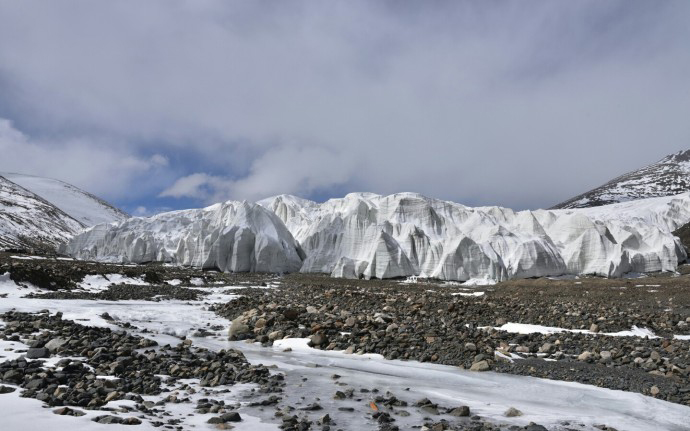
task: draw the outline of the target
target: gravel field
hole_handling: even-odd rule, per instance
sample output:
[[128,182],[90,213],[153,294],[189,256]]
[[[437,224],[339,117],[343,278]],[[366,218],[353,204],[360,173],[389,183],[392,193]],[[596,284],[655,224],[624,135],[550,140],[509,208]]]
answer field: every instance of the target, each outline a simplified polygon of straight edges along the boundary
[[[8,311],[0,315],[0,341],[19,344],[9,359],[0,362],[0,395],[21,390],[21,396],[38,399],[59,415],[82,416],[93,410],[99,414],[88,418],[101,424],[138,425],[183,429],[194,427],[182,416],[171,419],[165,405],[194,404],[193,416],[204,416],[203,426],[226,430],[238,425],[247,408],[256,410],[258,417],[270,417],[286,430],[339,429],[336,419],[348,414],[363,415],[378,429],[488,430],[588,429],[581,425],[565,423],[549,428],[537,424],[509,425],[477,416],[465,405],[446,405],[430,399],[406,399],[405,394],[380,392],[376,387],[338,385],[338,377],[333,375],[333,399],[351,403],[332,412],[320,399],[296,401],[287,395],[298,376],[247,361],[240,349],[231,348],[218,351],[196,346],[203,337],[257,342],[266,347],[285,339],[308,338],[310,347],[325,351],[342,351],[345,355],[380,354],[385,358],[447,365],[478,372],[491,371],[573,382],[638,393],[690,407],[690,277],[683,266],[678,274],[657,274],[628,279],[577,278],[520,280],[482,286],[427,281],[334,279],[319,275],[228,274],[159,265],[127,266],[5,254],[0,254],[0,274],[27,286],[26,298],[67,304],[71,301],[136,301],[197,303],[231,322],[229,332],[223,325],[194,327],[194,336],[162,345],[133,323],[101,315],[111,327],[95,327],[64,318],[61,313],[31,313]],[[251,384],[241,403],[225,400],[219,394]],[[224,301],[209,301],[225,286],[234,286]],[[128,402],[127,407],[108,411],[114,401]],[[161,397],[155,402],[144,399],[153,395]],[[506,411],[506,417],[522,413]],[[616,429],[602,424],[598,429]]]

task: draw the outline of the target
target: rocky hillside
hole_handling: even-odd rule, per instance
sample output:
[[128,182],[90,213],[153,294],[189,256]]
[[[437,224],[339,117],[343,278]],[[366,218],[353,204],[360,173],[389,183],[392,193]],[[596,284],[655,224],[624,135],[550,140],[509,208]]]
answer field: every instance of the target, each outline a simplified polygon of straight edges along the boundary
[[654,197],[670,196],[690,191],[690,149],[667,156],[655,163],[617,177],[603,185],[587,192],[555,205],[552,209],[568,209],[592,207],[633,200]]
[[0,176],[0,249],[17,248],[24,248],[33,249],[43,244],[50,246],[54,246],[67,239],[83,228],[82,224],[58,208],[34,193]]
[[72,185],[59,180],[49,178],[13,173],[0,173],[2,177],[32,192],[58,208],[81,223],[86,228],[97,224],[125,220],[129,215],[105,201],[91,194]]

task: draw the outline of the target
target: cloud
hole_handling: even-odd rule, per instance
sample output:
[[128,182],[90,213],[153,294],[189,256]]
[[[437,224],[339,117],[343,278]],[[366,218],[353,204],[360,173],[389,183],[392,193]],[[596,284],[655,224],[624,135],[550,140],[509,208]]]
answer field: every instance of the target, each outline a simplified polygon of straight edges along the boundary
[[110,142],[95,142],[74,137],[64,140],[35,140],[15,128],[10,120],[0,118],[0,172],[17,172],[55,178],[65,181],[102,196],[114,199],[150,192],[149,178],[161,173],[161,168],[167,167],[167,160],[163,155],[140,156],[126,152]]
[[347,182],[355,172],[355,164],[341,153],[333,152],[323,148],[293,147],[283,147],[270,150],[254,161],[248,174],[238,179],[209,175],[205,173],[196,173],[179,178],[169,187],[160,193],[159,197],[196,198],[208,203],[235,199],[243,199],[254,201],[273,195],[286,193],[309,196],[317,192],[324,191]]
[[135,207],[131,213],[132,215],[138,217],[146,217],[154,215],[163,212],[170,211],[173,209],[169,207],[161,207],[151,208],[142,205]]
[[[93,167],[52,169],[123,200],[128,186],[138,185],[132,192],[155,199],[194,198],[204,203],[216,199],[252,199],[278,193],[297,193],[307,197],[362,190],[384,193],[414,191],[471,204],[499,204],[521,208],[547,206],[602,183],[616,175],[688,146],[690,135],[685,114],[690,111],[690,26],[690,2],[615,1],[541,2],[525,7],[522,1],[490,2],[263,2],[185,1],[59,2],[25,0],[0,4],[0,116],[13,120],[16,128],[29,134],[31,143],[57,159],[96,160]],[[15,161],[18,170],[36,169],[29,150]],[[117,170],[106,164],[109,156],[125,169]],[[99,170],[113,176],[111,185]]]
[[178,178],[173,185],[169,187],[159,194],[160,197],[172,197],[177,198],[186,197],[207,199],[209,195],[208,187],[215,189],[223,185],[224,181],[222,178],[216,177],[203,173],[196,173],[184,177]]

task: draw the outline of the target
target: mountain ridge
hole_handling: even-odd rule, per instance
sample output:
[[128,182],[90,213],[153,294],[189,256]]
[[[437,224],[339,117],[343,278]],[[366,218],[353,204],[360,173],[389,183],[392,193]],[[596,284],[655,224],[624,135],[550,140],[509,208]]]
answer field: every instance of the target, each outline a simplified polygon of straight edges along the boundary
[[26,189],[0,176],[0,249],[17,248],[25,248],[32,249],[38,246],[56,246],[83,228],[81,223],[41,197]]
[[549,209],[563,209],[584,208],[604,205],[632,200],[655,197],[670,196],[690,191],[690,150],[684,150],[666,156],[656,162],[623,174],[595,188],[564,201]]
[[56,179],[25,174],[0,172],[0,176],[26,189],[39,196],[46,201],[54,205],[78,221],[85,227],[89,227],[102,223],[122,220],[131,216],[104,200],[92,194],[66,182]]
[[13,173],[0,173],[0,249],[14,248],[31,250],[57,247],[85,228],[99,224],[127,219],[129,215],[94,195],[65,182],[49,178]]

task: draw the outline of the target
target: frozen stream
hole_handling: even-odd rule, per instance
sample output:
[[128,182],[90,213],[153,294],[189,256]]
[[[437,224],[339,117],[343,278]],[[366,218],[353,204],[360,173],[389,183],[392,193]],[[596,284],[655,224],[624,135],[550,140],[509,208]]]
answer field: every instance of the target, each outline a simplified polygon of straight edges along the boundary
[[[622,430],[689,430],[690,408],[634,393],[610,390],[579,384],[488,372],[478,373],[461,370],[455,367],[403,361],[387,361],[375,355],[361,356],[309,349],[304,340],[284,340],[272,348],[263,348],[256,344],[226,341],[225,331],[216,331],[214,336],[199,338],[189,336],[199,328],[220,325],[226,328],[230,322],[207,310],[211,302],[228,300],[234,291],[224,287],[215,288],[212,296],[201,302],[161,301],[120,301],[50,300],[21,298],[28,290],[18,290],[7,281],[0,280],[0,294],[7,293],[8,297],[0,298],[0,313],[13,309],[31,312],[47,309],[53,312],[62,311],[65,318],[89,325],[112,326],[98,315],[106,312],[115,318],[152,332],[141,335],[154,338],[163,343],[178,343],[183,335],[193,338],[194,344],[212,349],[235,348],[242,350],[251,362],[275,366],[277,371],[286,373],[287,387],[284,395],[288,404],[298,407],[312,403],[317,398],[326,411],[313,413],[314,419],[329,411],[337,425],[333,429],[374,430],[378,428],[368,413],[368,404],[375,394],[358,392],[363,388],[369,389],[378,388],[382,396],[388,391],[411,404],[425,396],[444,407],[468,405],[473,413],[500,423],[524,425],[533,421],[553,429],[565,429],[564,422],[570,422],[575,429],[594,430],[594,425],[603,424]],[[236,425],[237,430],[276,429],[272,406],[262,409],[245,407],[240,413],[252,419]],[[397,425],[403,430],[422,423],[417,407],[404,408],[412,415],[408,417],[395,416]],[[355,388],[355,400],[333,401],[334,391]],[[507,418],[502,415],[510,407],[514,407],[525,413],[521,417]],[[22,403],[30,403],[37,411],[42,410],[38,401],[22,399]],[[339,412],[337,407],[356,407],[355,412]],[[196,429],[211,429],[212,425],[199,422]],[[332,377],[333,373],[342,376],[335,381]],[[7,411],[2,405],[4,398],[0,398],[0,409]],[[436,422],[445,416],[433,416]],[[104,427],[91,423],[96,430]],[[285,353],[286,346],[293,350]],[[61,416],[60,423],[67,423]],[[116,429],[110,426],[103,429]]]

